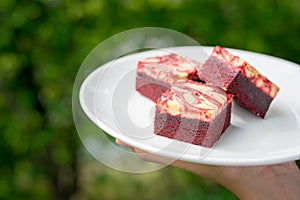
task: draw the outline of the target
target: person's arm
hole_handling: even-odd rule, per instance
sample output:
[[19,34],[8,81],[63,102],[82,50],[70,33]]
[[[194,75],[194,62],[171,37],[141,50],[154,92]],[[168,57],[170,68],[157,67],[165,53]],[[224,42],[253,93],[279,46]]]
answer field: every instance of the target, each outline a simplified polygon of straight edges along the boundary
[[[191,172],[199,176],[210,179],[222,185],[232,191],[240,199],[253,199],[274,200],[279,199],[300,200],[300,172],[295,162],[291,162],[273,165],[232,167],[228,166],[217,166],[194,163],[177,160],[171,163],[172,166]],[[139,155],[142,159],[153,162],[168,163],[168,159],[163,157],[148,153],[130,146],[117,139],[116,142],[121,145],[126,146],[130,148]]]

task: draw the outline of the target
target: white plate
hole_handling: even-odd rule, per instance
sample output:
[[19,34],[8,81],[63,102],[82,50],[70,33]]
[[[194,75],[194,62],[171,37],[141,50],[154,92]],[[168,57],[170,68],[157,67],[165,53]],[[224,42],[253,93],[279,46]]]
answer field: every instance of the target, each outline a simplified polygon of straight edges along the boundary
[[[84,111],[91,120],[102,129],[112,136],[141,149],[174,159],[179,159],[193,162],[218,165],[250,165],[271,164],[300,159],[300,68],[297,64],[281,59],[261,54],[233,49],[227,49],[231,52],[245,59],[280,87],[280,92],[271,105],[265,119],[261,119],[249,113],[238,106],[233,105],[231,125],[213,148],[206,148],[174,140],[153,134],[154,103],[140,95],[135,89],[135,71],[138,60],[149,57],[161,55],[165,52],[156,50],[139,53],[123,57],[99,67],[88,76],[83,83],[80,90],[80,102]],[[203,62],[204,57],[200,58],[201,47],[179,47],[167,49]],[[212,47],[202,47],[208,55],[212,51]]]

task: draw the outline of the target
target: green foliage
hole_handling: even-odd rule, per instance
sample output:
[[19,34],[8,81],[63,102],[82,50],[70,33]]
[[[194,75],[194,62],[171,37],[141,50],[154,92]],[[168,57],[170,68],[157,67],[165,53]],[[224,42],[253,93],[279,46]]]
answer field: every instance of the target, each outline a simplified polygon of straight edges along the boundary
[[[296,0],[255,0],[249,1],[209,0],[146,0],[142,1],[126,0],[88,0],[82,1],[70,0],[0,0],[0,115],[0,199],[85,199],[121,199],[122,195],[127,198],[151,199],[159,197],[167,199],[234,199],[233,195],[225,189],[212,183],[169,168],[153,174],[142,176],[114,175],[113,170],[98,166],[100,170],[95,177],[80,183],[85,166],[78,165],[85,159],[78,155],[80,144],[73,124],[71,104],[72,88],[76,73],[81,63],[90,50],[100,42],[117,33],[132,28],[146,26],[156,26],[174,29],[192,37],[204,45],[219,45],[261,52],[281,57],[299,63],[300,25],[300,2]],[[117,197],[112,187],[124,187]],[[150,194],[148,189],[154,186],[157,193]],[[166,176],[162,182],[157,174]],[[172,181],[175,176],[176,182]]]

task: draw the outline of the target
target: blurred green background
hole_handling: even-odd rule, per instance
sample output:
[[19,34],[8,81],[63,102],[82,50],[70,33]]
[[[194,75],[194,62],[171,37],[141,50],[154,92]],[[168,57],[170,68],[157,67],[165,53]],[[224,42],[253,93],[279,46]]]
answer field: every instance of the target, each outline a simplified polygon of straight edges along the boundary
[[83,60],[92,49],[103,40],[122,31],[137,27],[154,26],[169,28],[185,33],[203,45],[218,45],[254,51],[274,55],[300,64],[300,0],[253,0],[249,1],[227,0],[120,0],[0,0],[0,7],[0,133],[0,199],[140,199],[237,199],[230,191],[208,180],[197,177],[189,173],[170,167],[154,172],[139,175],[122,173],[104,166],[89,155],[82,146],[73,123],[72,112],[72,89],[76,74]]

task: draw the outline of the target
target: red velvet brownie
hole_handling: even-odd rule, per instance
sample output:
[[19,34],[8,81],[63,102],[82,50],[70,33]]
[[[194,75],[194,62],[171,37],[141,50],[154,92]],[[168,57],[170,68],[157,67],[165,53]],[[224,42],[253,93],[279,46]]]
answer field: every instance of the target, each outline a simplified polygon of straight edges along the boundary
[[166,137],[206,147],[212,147],[226,129],[230,124],[232,95],[226,93],[219,88],[190,80],[179,80],[156,101],[156,110],[154,124],[154,133]]
[[233,98],[235,99],[238,104],[260,117],[264,118],[268,110],[271,103],[279,91],[279,87],[273,83],[264,76],[246,61],[242,59],[237,56],[233,55],[226,50],[218,46],[216,46],[211,54],[209,58],[202,66],[199,70],[198,74],[205,82],[221,88],[233,94]]
[[140,93],[155,102],[161,95],[164,92],[175,82],[180,79],[189,79],[196,80],[198,79],[197,72],[196,68],[199,68],[200,63],[178,55],[173,53],[167,55],[159,56],[151,58],[147,58],[138,62],[137,70],[136,83],[136,90],[140,92]]

